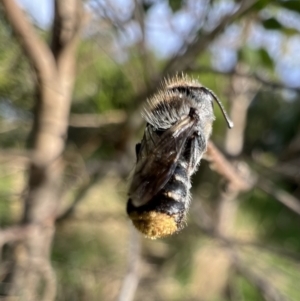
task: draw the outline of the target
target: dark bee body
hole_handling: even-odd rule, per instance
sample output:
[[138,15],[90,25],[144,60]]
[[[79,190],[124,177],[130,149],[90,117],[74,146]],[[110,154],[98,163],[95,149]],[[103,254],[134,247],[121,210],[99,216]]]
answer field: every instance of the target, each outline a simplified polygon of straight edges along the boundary
[[147,123],[141,144],[137,146],[137,164],[131,185],[129,189],[129,199],[127,205],[127,213],[137,228],[149,238],[157,238],[172,234],[183,227],[190,200],[190,177],[195,172],[206,149],[211,132],[214,118],[213,109],[213,101],[216,95],[196,81],[185,77],[177,78],[166,82],[163,90],[150,99],[143,113]]

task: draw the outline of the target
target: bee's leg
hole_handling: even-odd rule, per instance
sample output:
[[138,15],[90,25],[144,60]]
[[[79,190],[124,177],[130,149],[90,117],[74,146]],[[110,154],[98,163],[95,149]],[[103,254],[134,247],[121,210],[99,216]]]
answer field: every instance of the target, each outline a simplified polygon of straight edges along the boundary
[[201,159],[206,148],[206,143],[202,135],[201,135],[194,137],[188,141],[185,151],[184,156],[186,159],[188,167],[188,173],[190,176],[194,173],[196,172],[198,166]]
[[137,161],[138,160],[138,156],[140,152],[141,148],[141,143],[137,143],[135,147],[136,157]]

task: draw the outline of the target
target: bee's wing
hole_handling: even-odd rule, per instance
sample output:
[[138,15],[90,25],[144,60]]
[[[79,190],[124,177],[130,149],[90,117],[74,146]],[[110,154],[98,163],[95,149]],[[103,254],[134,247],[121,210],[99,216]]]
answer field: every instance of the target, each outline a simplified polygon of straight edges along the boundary
[[[159,142],[161,137],[156,133],[154,132],[152,127],[148,124],[147,124],[141,144],[137,153],[137,164],[140,165],[140,162],[144,159],[142,158],[146,158],[154,151],[157,146]],[[137,166],[136,171],[138,168]]]
[[152,132],[152,129],[148,126],[146,127],[140,150],[137,159],[137,164],[131,185],[129,191],[129,196],[135,206],[141,206],[145,204],[156,194],[162,189],[169,180],[173,173],[184,148],[187,138],[189,138],[194,130],[194,128],[196,121],[189,116],[187,116],[167,130],[160,136]]

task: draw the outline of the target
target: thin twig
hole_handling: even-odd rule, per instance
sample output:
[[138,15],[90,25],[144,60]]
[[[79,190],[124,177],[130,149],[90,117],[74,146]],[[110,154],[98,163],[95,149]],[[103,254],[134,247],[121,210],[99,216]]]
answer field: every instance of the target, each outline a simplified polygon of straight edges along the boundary
[[[235,21],[240,17],[259,0],[242,0],[239,7],[233,14],[224,16],[223,18],[213,31],[201,36],[196,40],[188,45],[186,51],[177,55],[169,60],[160,75],[154,76],[152,80],[147,89],[142,91],[134,98],[133,103],[140,105],[142,101],[148,98],[152,94],[153,94],[164,78],[170,76],[175,73],[179,71],[186,71],[194,61],[196,57],[203,53],[212,42],[215,39],[222,33],[227,26]],[[134,127],[134,130],[140,126],[142,120],[138,119],[134,123],[131,121],[136,119],[134,118],[130,118],[127,125],[130,129]],[[136,111],[140,114],[140,108]]]
[[209,67],[201,66],[189,66],[188,70],[186,71],[201,73],[209,73],[218,74],[226,76],[231,76],[235,75],[237,76],[256,80],[262,84],[269,87],[273,89],[287,89],[295,91],[299,93],[300,93],[300,88],[298,87],[294,87],[288,86],[283,83],[272,81],[262,76],[257,73],[248,73],[237,71],[239,70],[223,71],[217,70]]
[[[255,170],[256,174],[260,174],[256,182],[256,187],[261,190],[268,194],[276,200],[297,214],[300,214],[300,200],[292,195],[292,194],[280,188],[276,185],[269,179],[277,173],[280,173],[276,167],[269,167],[263,164],[258,160],[254,158],[254,162],[252,159],[252,166]],[[298,171],[296,162],[292,167],[292,163],[290,168],[295,167],[294,171]]]
[[106,112],[102,114],[71,114],[69,120],[69,126],[76,127],[80,127],[97,128],[108,125],[115,124],[120,124],[125,122],[127,117],[127,115],[124,111],[118,110],[113,110],[115,111]]
[[290,299],[285,297],[281,292],[280,290],[275,287],[275,285],[268,280],[268,278],[262,275],[257,272],[254,272],[250,267],[245,265],[238,255],[237,253],[232,250],[230,252],[235,269],[240,275],[247,279],[250,283],[256,287],[266,301],[289,301]]
[[300,261],[300,254],[297,252],[295,252],[278,247],[267,244],[257,241],[246,240],[229,236],[226,236],[217,229],[215,223],[207,213],[201,206],[201,202],[199,200],[197,207],[192,213],[193,219],[199,229],[206,235],[214,239],[218,240],[223,244],[238,247],[250,247],[268,251],[278,255],[283,256],[292,260],[299,263]]
[[186,70],[191,63],[194,62],[195,58],[205,50],[212,42],[215,39],[223,32],[228,25],[232,23],[240,17],[250,8],[258,1],[256,0],[244,0],[240,2],[239,7],[234,13],[224,16],[220,21],[218,25],[210,32],[206,34],[201,36],[195,41],[187,46],[187,50],[182,54],[180,54],[171,59],[166,66],[162,74],[164,76],[168,75],[173,74],[179,70]]
[[300,200],[296,198],[292,195],[285,191],[281,189],[276,187],[272,182],[266,179],[261,178],[257,181],[256,186],[274,198],[297,214],[300,215]]
[[56,218],[56,223],[59,223],[65,220],[71,216],[75,211],[78,205],[84,198],[97,181],[98,180],[97,177],[92,177],[89,181],[81,186],[72,203],[69,207]]
[[139,234],[133,226],[130,227],[131,233],[129,250],[128,259],[128,266],[127,271],[121,286],[119,294],[117,300],[120,301],[133,301],[135,293],[138,285],[139,279],[140,254],[141,245],[140,238]]
[[128,162],[122,162],[117,160],[109,162],[111,161],[106,162],[97,160],[97,162],[93,162],[87,169],[88,176],[89,180],[82,184],[69,207],[65,209],[65,211],[59,214],[56,219],[56,223],[62,222],[71,216],[72,216],[78,206],[93,186],[100,181],[103,177],[107,176],[109,172],[116,173],[121,177],[128,176],[129,171],[129,167]]
[[241,174],[239,174],[238,170],[235,168],[233,166],[224,156],[214,145],[211,141],[209,141],[206,154],[204,158],[210,162],[211,162],[211,168],[216,171],[221,175],[231,184],[235,187],[235,189],[243,191],[248,190],[253,186],[253,180],[244,179]]
[[143,69],[142,73],[145,81],[145,84],[148,85],[149,81],[152,77],[154,73],[154,69],[153,71],[155,65],[153,61],[149,51],[147,51],[146,41],[145,12],[143,6],[143,2],[138,0],[134,0],[135,5],[134,14],[135,19],[138,23],[140,27],[141,33],[141,39],[139,43],[138,41],[137,47],[139,52],[141,65]]
[[32,25],[28,20],[25,14],[17,4],[12,0],[1,0],[3,6],[7,17],[14,30],[17,35],[19,40],[27,54],[27,55],[32,62],[37,71],[39,76],[46,80],[50,78],[55,72],[55,63],[54,58],[49,48],[44,41],[39,38]]

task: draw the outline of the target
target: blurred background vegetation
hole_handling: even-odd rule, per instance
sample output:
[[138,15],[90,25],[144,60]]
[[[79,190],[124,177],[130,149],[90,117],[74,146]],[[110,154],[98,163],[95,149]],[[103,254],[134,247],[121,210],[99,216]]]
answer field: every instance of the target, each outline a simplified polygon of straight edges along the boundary
[[[88,0],[83,3],[88,15],[78,49],[76,79],[70,116],[67,142],[63,157],[65,166],[62,195],[51,259],[57,275],[57,300],[131,300],[123,290],[132,271],[138,284],[133,300],[195,300],[219,301],[300,300],[300,93],[300,2],[296,0],[257,1],[205,0]],[[247,191],[228,192],[220,175],[211,169],[207,161],[203,160],[199,170],[193,178],[193,198],[186,228],[173,237],[152,241],[136,235],[125,213],[128,176],[135,164],[134,145],[141,140],[144,126],[140,116],[140,109],[146,99],[159,87],[158,82],[165,76],[182,71],[198,79],[217,94],[227,108],[236,126],[230,133],[219,110],[215,109],[216,118],[212,139],[217,146],[238,168],[247,172],[246,180],[252,183]],[[26,56],[14,37],[4,12],[0,11],[0,224],[2,228],[18,223],[22,215],[23,196],[26,191],[27,159],[35,98],[35,75]],[[24,1],[20,1],[40,36],[47,41],[50,34],[53,15],[52,1]],[[5,278],[10,259],[8,246],[4,246],[2,254],[0,281]]]

